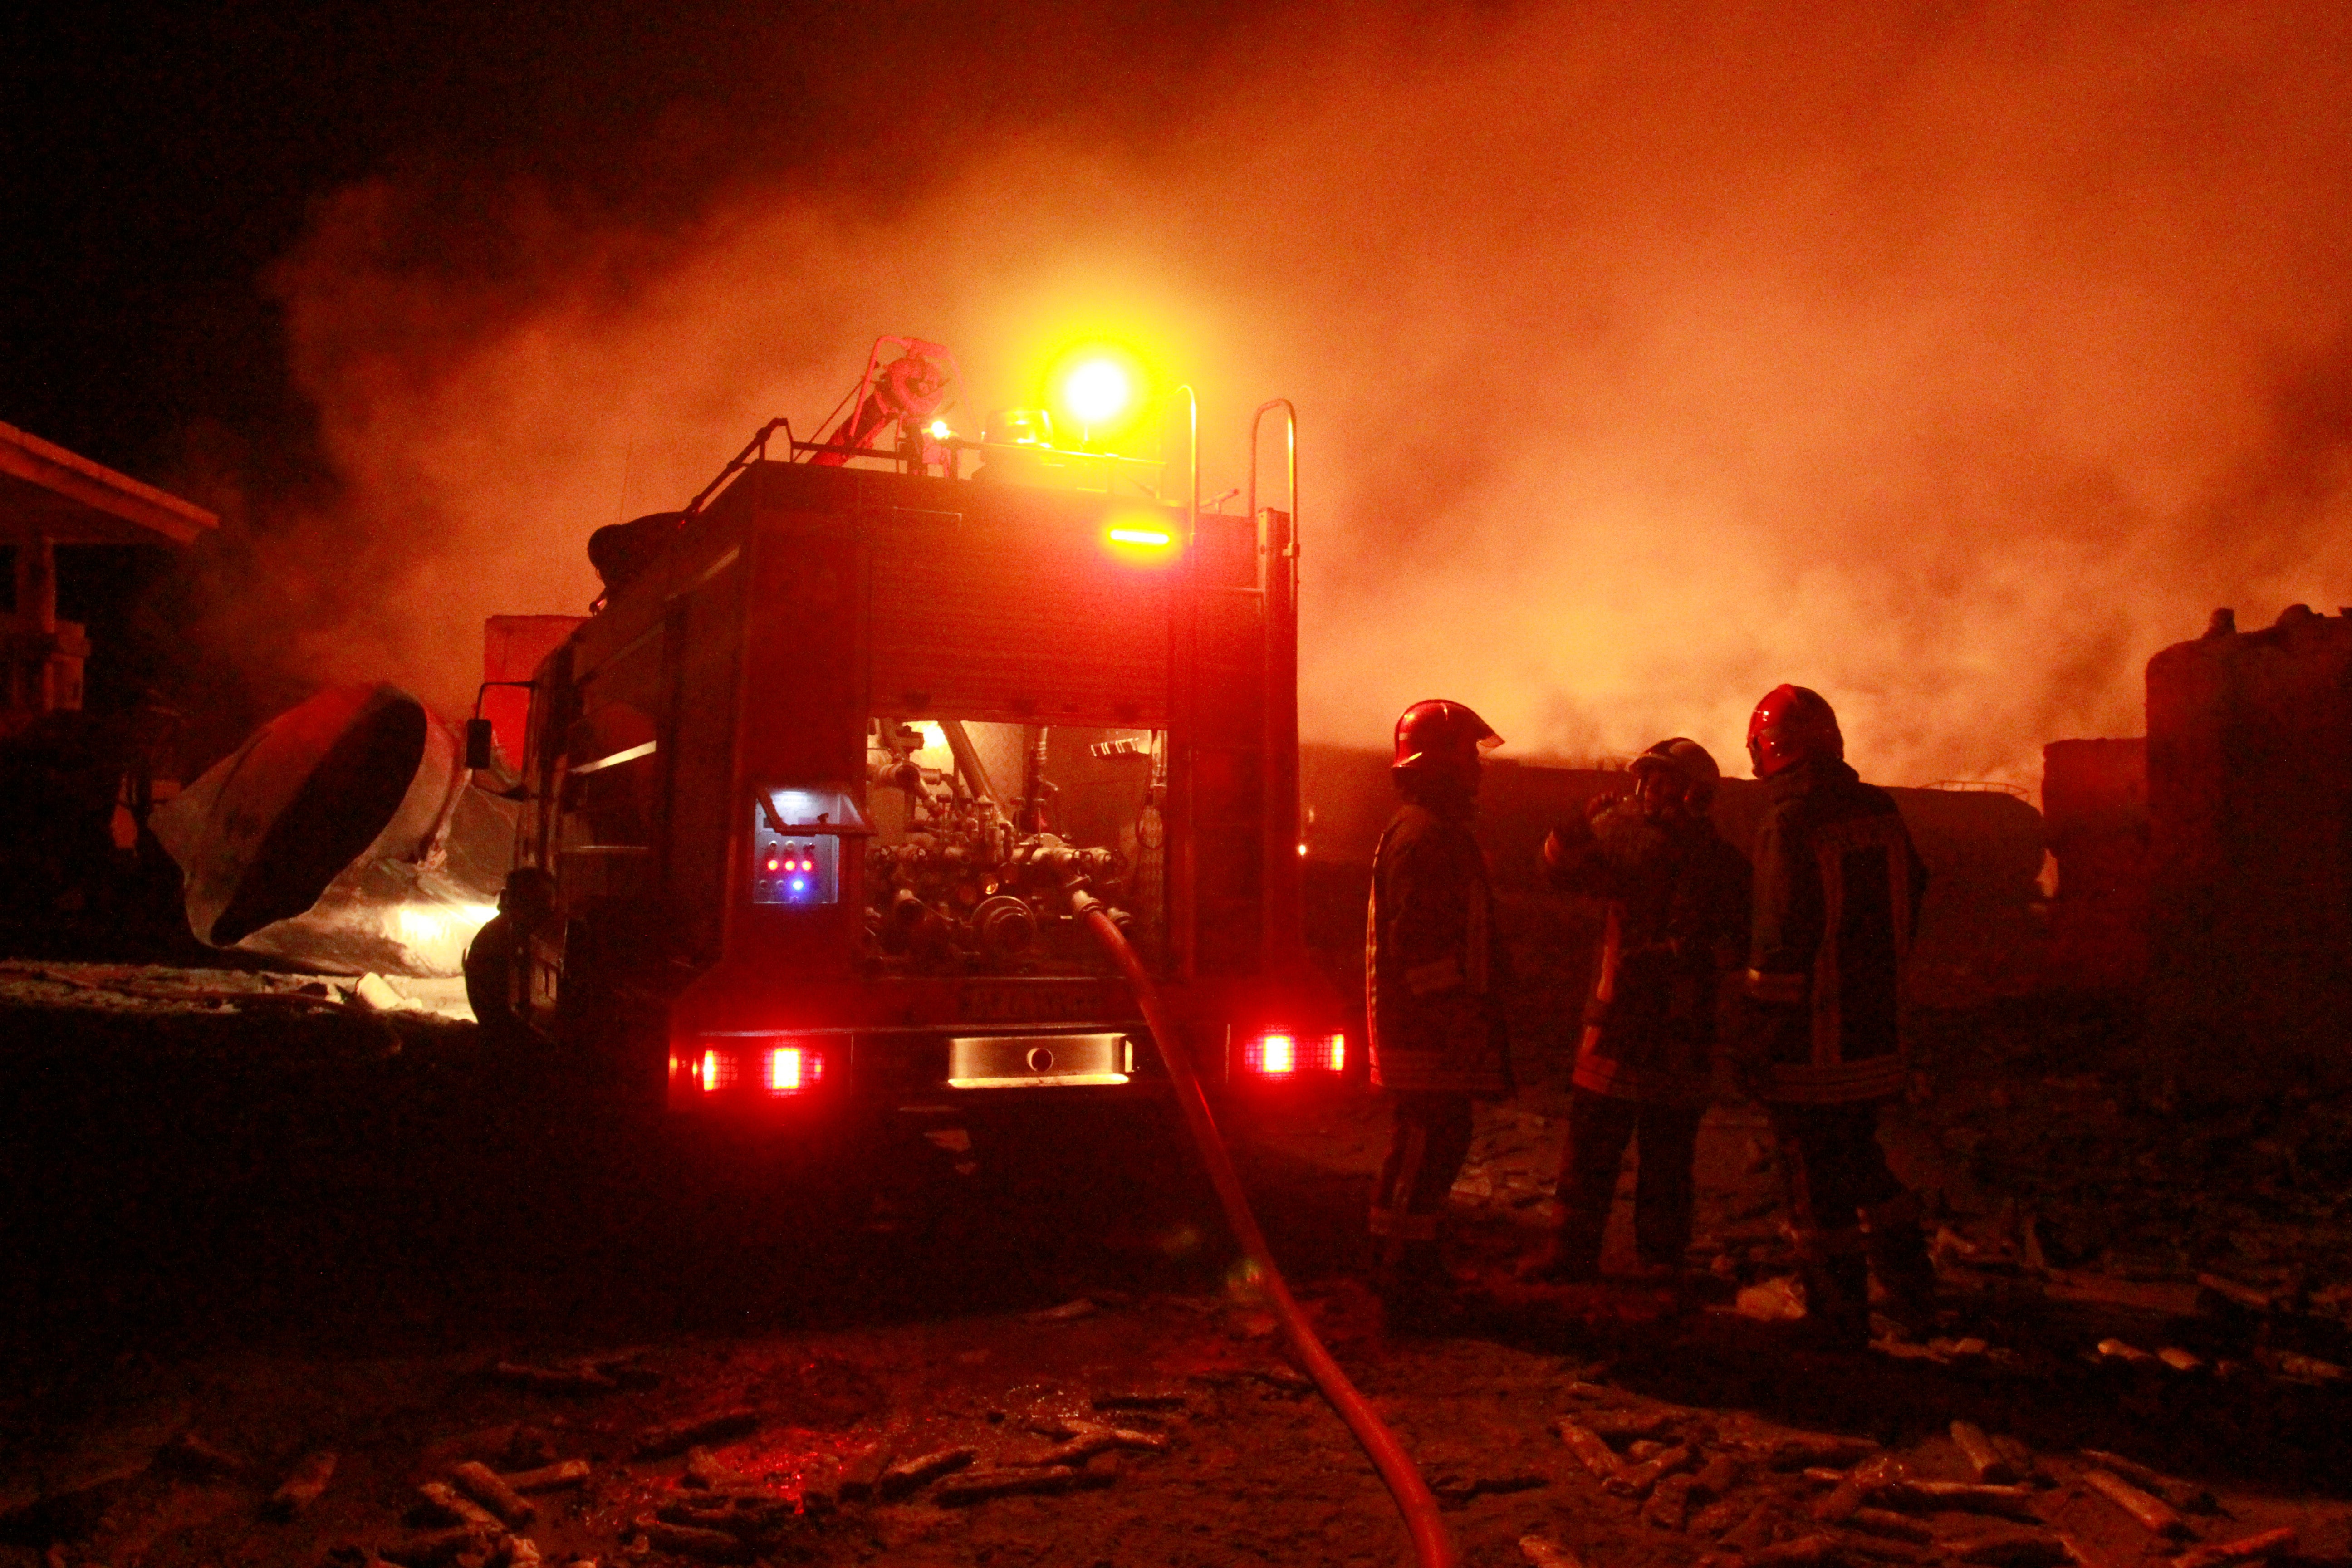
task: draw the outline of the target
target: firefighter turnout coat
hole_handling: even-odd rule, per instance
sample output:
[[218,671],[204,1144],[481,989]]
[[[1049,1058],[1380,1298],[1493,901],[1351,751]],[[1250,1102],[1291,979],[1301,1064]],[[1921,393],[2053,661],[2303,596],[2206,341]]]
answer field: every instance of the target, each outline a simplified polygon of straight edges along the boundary
[[1500,1097],[1512,1089],[1501,1000],[1509,979],[1507,956],[1494,915],[1494,900],[1484,856],[1467,824],[1410,802],[1400,809],[1380,839],[1374,861],[1368,924],[1367,998],[1373,1084],[1391,1090]]
[[1574,1087],[1617,1099],[1697,1106],[1706,1103],[1717,1025],[1720,979],[1738,966],[1748,933],[1750,889],[1748,863],[1704,816],[1652,820],[1625,800],[1588,826],[1580,819],[1562,826],[1567,854],[1548,874],[1553,886],[1609,900],[1604,942],[1572,1078]]
[[1769,805],[1756,840],[1754,911],[1744,992],[1752,1005],[1741,1051],[1766,1100],[1792,1104],[1843,1104],[1880,1100],[1900,1092],[1905,1083],[1900,1036],[1901,965],[1909,950],[1927,877],[1894,800],[1840,761],[1818,757],[1792,766],[1766,783]]

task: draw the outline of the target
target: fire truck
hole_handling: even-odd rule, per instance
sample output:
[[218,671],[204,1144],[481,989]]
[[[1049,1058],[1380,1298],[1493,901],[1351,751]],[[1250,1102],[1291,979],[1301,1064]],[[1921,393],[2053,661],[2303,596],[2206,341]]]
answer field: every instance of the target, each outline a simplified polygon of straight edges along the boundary
[[515,871],[467,965],[478,1013],[589,1052],[677,1116],[793,1122],[909,1111],[1107,1105],[1164,1097],[1169,1079],[1136,997],[1077,912],[1103,905],[1147,966],[1204,1080],[1228,1095],[1340,1091],[1364,1076],[1340,998],[1309,964],[1302,938],[1297,716],[1297,544],[1289,512],[1254,504],[1240,515],[1200,508],[1196,443],[1185,501],[1160,500],[1158,465],[1053,443],[1043,415],[997,415],[976,441],[928,419],[948,374],[936,345],[885,339],[831,437],[807,442],[772,424],[684,510],[601,531],[592,546],[607,594],[516,688],[522,754],[510,765],[478,718],[467,750],[522,802]]

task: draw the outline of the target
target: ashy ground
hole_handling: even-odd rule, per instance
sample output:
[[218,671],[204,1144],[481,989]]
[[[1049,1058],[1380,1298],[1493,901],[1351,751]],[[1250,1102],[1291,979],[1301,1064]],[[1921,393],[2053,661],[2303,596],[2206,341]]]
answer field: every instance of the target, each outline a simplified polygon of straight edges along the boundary
[[[1043,1564],[1402,1563],[1411,1558],[1392,1507],[1339,1422],[1289,1363],[1179,1138],[1160,1126],[914,1129],[854,1162],[810,1163],[772,1147],[648,1134],[600,1102],[559,1058],[493,1050],[471,1027],[266,999],[299,981],[48,964],[0,969],[0,1568],[500,1566],[574,1562]],[[1896,1162],[1937,1199],[1948,1313],[1933,1335],[1842,1356],[1801,1349],[1763,1121],[1738,1105],[1713,1112],[1703,1142],[1701,1238],[1689,1279],[1534,1290],[1507,1272],[1547,1218],[1561,1100],[1548,1087],[1482,1113],[1479,1147],[1454,1195],[1474,1309],[1445,1336],[1388,1335],[1359,1278],[1366,1181],[1382,1138],[1376,1107],[1234,1119],[1234,1140],[1272,1239],[1340,1362],[1420,1458],[1467,1563],[2050,1563],[2132,1568],[2233,1542],[2269,1561],[2344,1562],[2347,1550],[2342,1209],[2345,1107],[2310,1092],[2192,1113],[2157,1102],[2116,1067],[2128,1019],[2042,1005],[1927,1020],[1921,1097],[1889,1129]]]

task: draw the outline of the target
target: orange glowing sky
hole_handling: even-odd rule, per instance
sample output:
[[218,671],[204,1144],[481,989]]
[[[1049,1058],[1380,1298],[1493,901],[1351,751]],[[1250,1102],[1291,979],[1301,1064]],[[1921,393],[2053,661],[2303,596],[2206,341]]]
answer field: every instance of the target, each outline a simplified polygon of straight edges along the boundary
[[1435,694],[1471,701],[1527,756],[1622,753],[1681,731],[1735,759],[1747,710],[1779,680],[1814,685],[1839,707],[1856,763],[1885,782],[2037,777],[2045,740],[2140,731],[2140,667],[2227,603],[2252,627],[2291,602],[2352,603],[2352,12],[2320,5],[1794,6],[1690,4],[1296,12],[1208,60],[1181,109],[1099,128],[1003,104],[927,128],[922,176],[882,202],[816,177],[730,178],[658,224],[584,217],[517,175],[503,189],[497,262],[432,261],[436,209],[396,175],[344,190],[278,273],[299,383],[318,405],[341,494],[277,536],[269,576],[216,623],[315,676],[399,678],[450,708],[470,701],[485,614],[578,610],[596,591],[581,545],[597,525],[683,502],[771,415],[813,422],[836,401],[881,332],[949,343],[966,378],[961,417],[1030,398],[1055,346],[1108,332],[1202,390],[1210,495],[1240,481],[1247,411],[1279,393],[1302,408],[1306,589],[1301,705],[1309,738],[1378,745],[1405,702]]

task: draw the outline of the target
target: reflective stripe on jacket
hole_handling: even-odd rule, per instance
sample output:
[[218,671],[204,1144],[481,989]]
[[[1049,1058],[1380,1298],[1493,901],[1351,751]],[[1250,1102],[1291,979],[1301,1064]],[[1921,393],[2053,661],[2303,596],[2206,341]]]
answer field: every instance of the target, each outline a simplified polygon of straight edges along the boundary
[[1721,977],[1737,964],[1750,915],[1748,865],[1705,817],[1654,823],[1627,802],[1609,811],[1580,836],[1580,820],[1563,826],[1565,854],[1549,874],[1553,886],[1609,900],[1607,934],[1572,1077],[1574,1086],[1613,1098],[1703,1105],[1708,1093]]
[[1820,759],[1790,769],[1768,783],[1771,801],[1759,831],[1754,858],[1755,897],[1748,963],[1742,987],[1759,1018],[1761,1048],[1770,1066],[1772,1100],[1798,1103],[1843,1103],[1888,1098],[1905,1086],[1901,1028],[1901,967],[1910,949],[1927,875],[1891,795],[1864,783],[1843,763]]
[[1375,856],[1368,911],[1367,1002],[1373,1084],[1393,1090],[1496,1096],[1510,1092],[1511,1081],[1500,1005],[1509,969],[1493,914],[1493,896],[1483,855],[1468,826],[1411,802],[1400,809],[1384,832]]

